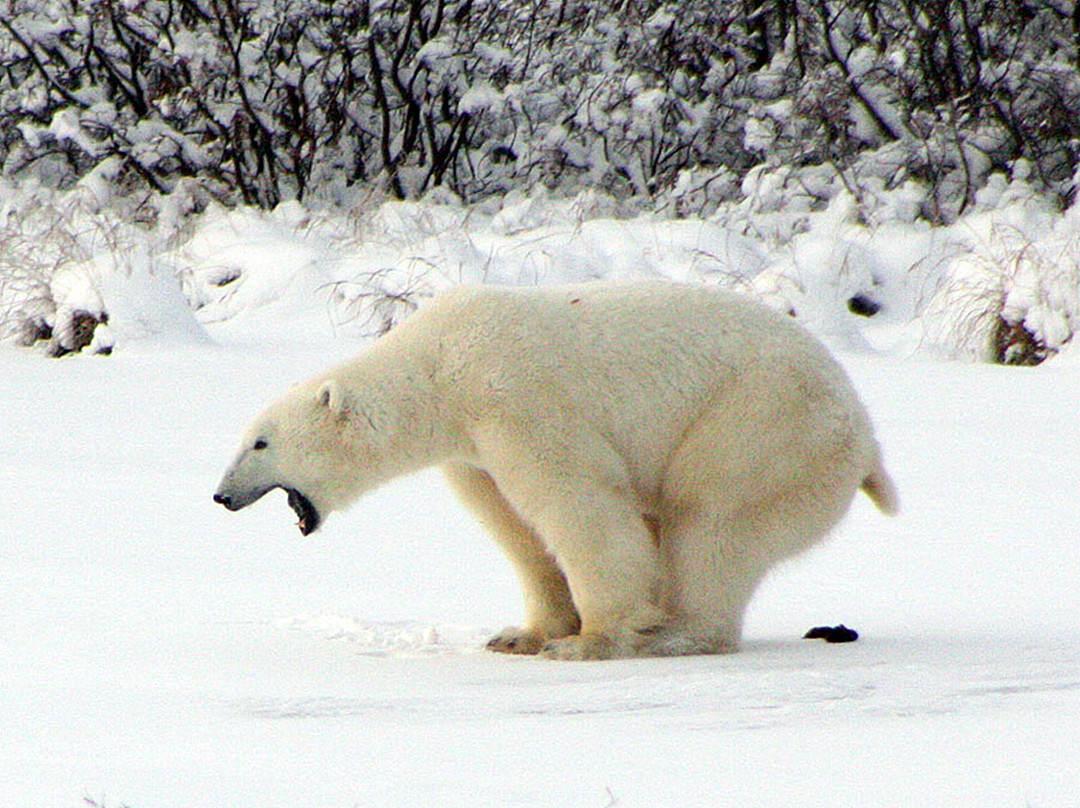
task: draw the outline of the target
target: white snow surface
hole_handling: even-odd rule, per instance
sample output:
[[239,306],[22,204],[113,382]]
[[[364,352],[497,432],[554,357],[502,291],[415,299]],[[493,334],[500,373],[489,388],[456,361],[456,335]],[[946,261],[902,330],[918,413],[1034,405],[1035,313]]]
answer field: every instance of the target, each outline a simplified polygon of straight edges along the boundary
[[[1080,510],[1079,363],[1070,347],[1035,370],[942,360],[920,319],[951,265],[1005,227],[1046,248],[1072,243],[1075,216],[1007,206],[943,233],[912,225],[863,226],[834,206],[789,240],[766,236],[788,226],[779,214],[743,228],[719,221],[618,220],[603,200],[584,198],[567,205],[520,197],[491,212],[430,203],[385,205],[362,222],[317,220],[295,205],[270,213],[211,211],[184,243],[94,292],[113,309],[114,354],[52,361],[31,350],[0,345],[0,509],[5,516],[0,553],[0,805],[22,807],[369,806],[1080,806]],[[464,280],[522,284],[659,275],[689,282],[726,283],[792,309],[834,348],[868,405],[902,497],[902,514],[887,520],[861,497],[827,544],[776,570],[753,601],[742,651],[729,656],[575,663],[500,656],[482,650],[486,637],[522,616],[512,569],[432,471],[391,483],[302,539],[280,491],[236,515],[209,499],[248,419],[288,386],[353,353],[431,293]],[[854,645],[800,640],[809,627],[842,622],[862,633]],[[843,302],[853,292],[873,292],[885,307],[870,321],[848,313]],[[169,310],[187,313],[164,268],[171,268],[196,315],[169,329]]]

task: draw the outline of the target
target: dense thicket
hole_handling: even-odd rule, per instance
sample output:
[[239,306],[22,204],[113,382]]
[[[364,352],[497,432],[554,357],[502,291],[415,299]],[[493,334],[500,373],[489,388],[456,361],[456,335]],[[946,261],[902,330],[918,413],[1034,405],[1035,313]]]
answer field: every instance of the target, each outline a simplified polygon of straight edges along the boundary
[[896,187],[912,179],[925,189],[921,213],[933,220],[949,220],[969,205],[990,171],[1023,171],[1038,188],[1071,202],[1080,148],[1080,4],[1066,0],[561,0],[94,0],[6,0],[0,10],[0,155],[5,176],[36,176],[53,185],[102,180],[114,187],[169,192],[184,178],[196,178],[215,198],[267,206],[292,198],[339,198],[349,185],[377,183],[398,197],[411,197],[443,185],[469,201],[515,188],[592,186],[613,194],[707,204],[737,194],[748,171],[755,165],[824,168],[857,196],[867,187]]

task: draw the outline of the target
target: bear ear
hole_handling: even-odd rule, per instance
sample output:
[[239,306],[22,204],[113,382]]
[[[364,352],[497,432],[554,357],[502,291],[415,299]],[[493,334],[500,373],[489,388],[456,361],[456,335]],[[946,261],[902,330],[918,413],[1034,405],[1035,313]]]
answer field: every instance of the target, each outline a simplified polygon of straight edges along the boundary
[[333,379],[329,379],[321,384],[316,395],[316,399],[319,405],[327,408],[335,414],[340,415],[345,411],[346,407],[345,395],[337,381]]

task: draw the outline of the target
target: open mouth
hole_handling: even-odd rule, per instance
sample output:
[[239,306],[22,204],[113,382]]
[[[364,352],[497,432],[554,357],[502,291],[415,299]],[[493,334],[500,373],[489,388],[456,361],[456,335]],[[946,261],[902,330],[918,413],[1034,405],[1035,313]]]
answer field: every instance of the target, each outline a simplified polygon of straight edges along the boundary
[[320,517],[317,510],[305,496],[295,489],[286,488],[289,506],[293,509],[298,518],[297,526],[302,534],[306,536],[315,530],[320,525]]

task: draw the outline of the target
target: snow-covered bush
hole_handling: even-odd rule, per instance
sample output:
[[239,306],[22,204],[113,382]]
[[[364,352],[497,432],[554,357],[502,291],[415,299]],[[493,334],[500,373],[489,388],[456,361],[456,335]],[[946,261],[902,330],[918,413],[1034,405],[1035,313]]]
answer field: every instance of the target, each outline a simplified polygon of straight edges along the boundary
[[[81,212],[73,194],[61,205],[50,204],[52,195],[43,191],[16,195],[17,205],[7,200],[0,209],[0,339],[14,339],[26,345],[45,340],[53,356],[79,350],[90,344],[97,325],[106,323],[108,318],[98,294],[85,284],[86,277],[75,269],[89,259],[87,233],[78,222]],[[95,236],[108,238],[115,234],[103,226]]]
[[160,262],[168,241],[163,227],[152,231],[130,223],[118,211],[98,210],[97,198],[83,187],[62,194],[30,183],[19,188],[0,186],[0,341],[14,341],[29,345],[42,341],[49,355],[60,356],[85,349],[95,353],[110,353],[116,339],[176,337],[197,341],[206,338],[202,328],[195,320],[172,270]]
[[884,1],[858,4],[817,0],[810,2],[764,4],[763,8],[789,7],[790,15],[762,13],[761,23],[771,54],[769,63],[753,77],[766,96],[750,106],[746,142],[770,169],[795,166],[832,166],[832,187],[810,188],[823,205],[840,187],[860,198],[875,187],[896,188],[913,179],[925,190],[920,214],[933,222],[950,222],[973,205],[975,195],[993,171],[1010,172],[1018,159],[1033,167],[1037,184],[1066,202],[1073,197],[1080,130],[1080,86],[1073,23],[1066,11],[1051,3],[999,3],[986,0],[936,0],[932,3]]
[[948,353],[984,361],[1026,365],[1038,364],[1066,347],[1080,328],[1080,212],[1074,207],[1048,227],[997,226],[971,252],[955,257],[947,266],[940,287],[927,304],[923,318],[929,342]]
[[935,221],[950,221],[970,207],[987,176],[1025,158],[1039,189],[1071,199],[1080,139],[1080,77],[1071,12],[1058,2],[1001,3],[994,0],[936,0],[930,4],[890,0],[856,4],[843,0],[612,0],[539,3],[528,0],[277,0],[272,4],[246,0],[9,0],[0,12],[0,157],[5,175],[34,176],[58,187],[89,176],[123,191],[172,192],[186,178],[195,178],[216,199],[271,207],[288,199],[351,201],[351,188],[379,183],[397,198],[414,198],[443,185],[468,202],[515,189],[558,188],[572,195],[588,187],[684,213],[708,212],[739,193],[740,182],[755,165],[776,173],[822,208],[840,190],[859,199],[912,182],[924,188],[919,213]]
[[282,199],[339,195],[351,184],[379,179],[400,199],[446,184],[468,199],[526,184],[558,184],[565,178],[586,177],[591,184],[641,194],[672,183],[677,170],[709,159],[724,102],[715,92],[738,64],[717,73],[711,68],[722,56],[717,45],[734,12],[713,12],[709,3],[693,3],[678,16],[649,3],[546,3],[461,0],[396,2],[281,0],[272,4],[219,0],[149,0],[109,3],[14,0],[0,14],[0,62],[7,74],[0,105],[6,173],[32,172],[56,184],[68,183],[104,164],[111,183],[170,192],[179,178],[198,175],[218,197],[271,207]]

